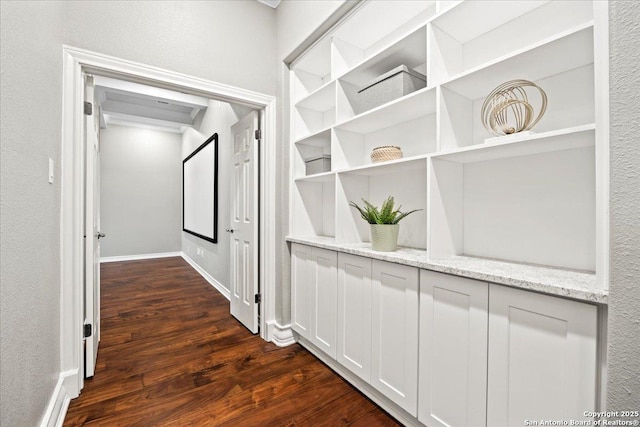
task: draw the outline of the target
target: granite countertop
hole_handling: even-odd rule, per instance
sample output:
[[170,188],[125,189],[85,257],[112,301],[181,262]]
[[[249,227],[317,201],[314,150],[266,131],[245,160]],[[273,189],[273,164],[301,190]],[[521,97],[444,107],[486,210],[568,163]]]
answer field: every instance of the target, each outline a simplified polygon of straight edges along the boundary
[[371,250],[369,243],[336,243],[334,238],[324,237],[304,236],[306,237],[286,237],[287,241],[366,257],[474,279],[554,295],[570,298],[587,302],[606,304],[608,294],[606,290],[597,288],[594,273],[533,265],[467,256],[454,256],[443,259],[428,259],[426,250],[399,247],[396,252],[380,252]]

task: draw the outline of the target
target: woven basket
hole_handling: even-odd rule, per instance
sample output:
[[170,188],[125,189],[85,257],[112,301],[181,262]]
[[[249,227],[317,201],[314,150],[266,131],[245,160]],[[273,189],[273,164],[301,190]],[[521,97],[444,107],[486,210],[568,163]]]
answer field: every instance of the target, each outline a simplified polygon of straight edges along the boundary
[[402,158],[403,154],[400,147],[394,146],[381,146],[373,149],[371,153],[371,161],[374,163],[388,161]]

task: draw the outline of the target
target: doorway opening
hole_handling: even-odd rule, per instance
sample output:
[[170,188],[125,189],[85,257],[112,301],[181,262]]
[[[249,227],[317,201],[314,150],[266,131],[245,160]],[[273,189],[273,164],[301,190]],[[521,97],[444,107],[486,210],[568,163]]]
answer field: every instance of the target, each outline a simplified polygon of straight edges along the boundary
[[[85,111],[86,133],[85,212],[86,245],[95,248],[86,254],[85,280],[85,377],[93,377],[100,330],[99,263],[179,256],[185,259],[205,280],[230,301],[230,311],[252,333],[258,333],[258,304],[254,298],[258,293],[258,176],[257,172],[259,140],[255,139],[259,124],[259,110],[245,106],[102,76],[85,75],[85,99],[92,107]],[[96,209],[89,209],[91,198]],[[89,188],[92,180],[96,188]]]
[[[83,75],[88,74],[127,81],[246,106],[259,111],[262,150],[259,159],[259,274],[259,285],[261,290],[260,319],[260,336],[267,341],[274,341],[275,309],[275,214],[275,97],[201,79],[64,45],[63,84],[62,211],[61,308],[63,313],[61,323],[61,361],[65,388],[70,397],[77,397],[83,386],[84,361],[83,348],[83,280],[84,262],[83,258],[84,238],[83,226],[84,210],[86,203],[83,186],[84,163],[82,134],[83,102]],[[284,340],[281,333],[276,339],[283,345]]]

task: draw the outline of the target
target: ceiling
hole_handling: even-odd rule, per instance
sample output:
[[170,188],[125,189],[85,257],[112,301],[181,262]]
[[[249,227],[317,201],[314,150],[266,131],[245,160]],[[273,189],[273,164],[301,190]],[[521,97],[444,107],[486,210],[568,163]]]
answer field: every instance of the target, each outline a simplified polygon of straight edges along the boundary
[[195,117],[208,106],[208,99],[183,93],[100,76],[94,76],[96,100],[99,107],[100,117],[100,127],[105,128],[110,124],[138,127],[142,127],[178,133],[182,133],[193,124]]

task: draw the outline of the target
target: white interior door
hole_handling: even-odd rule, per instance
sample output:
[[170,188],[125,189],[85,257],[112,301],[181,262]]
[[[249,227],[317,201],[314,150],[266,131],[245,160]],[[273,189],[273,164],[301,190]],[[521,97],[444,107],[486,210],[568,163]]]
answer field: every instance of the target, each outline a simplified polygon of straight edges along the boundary
[[91,115],[86,110],[84,115],[86,165],[85,172],[85,271],[84,304],[85,366],[85,378],[94,376],[100,333],[100,251],[99,238],[104,237],[99,230],[100,223],[99,214],[99,139],[98,134],[99,130],[94,95],[94,85],[92,76],[85,76],[85,101],[92,105]]
[[258,261],[258,179],[259,141],[257,133],[259,126],[258,112],[254,111],[232,126],[233,146],[233,169],[231,183],[231,192],[232,198],[230,218],[231,224],[228,230],[231,242],[230,248],[231,314],[247,327],[253,334],[258,332],[258,297],[259,292]]

